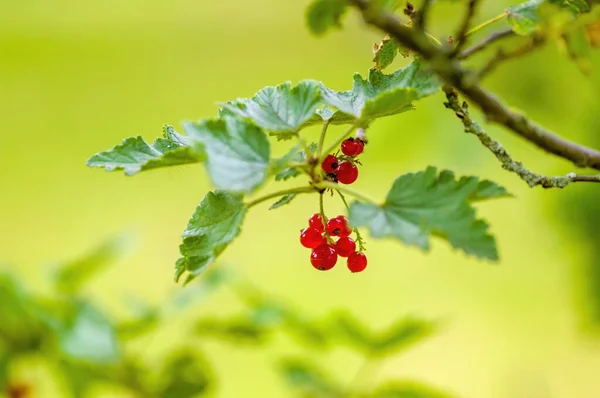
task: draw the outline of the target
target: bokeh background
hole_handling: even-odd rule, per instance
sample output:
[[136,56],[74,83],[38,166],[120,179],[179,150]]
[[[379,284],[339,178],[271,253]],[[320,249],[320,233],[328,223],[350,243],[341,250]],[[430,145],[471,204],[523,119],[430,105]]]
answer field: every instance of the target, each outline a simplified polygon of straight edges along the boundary
[[[111,313],[123,313],[123,297],[135,294],[157,305],[182,288],[172,283],[173,265],[178,256],[179,237],[196,205],[211,187],[201,165],[149,171],[132,177],[87,168],[84,161],[93,154],[138,133],[148,140],[160,135],[162,124],[216,116],[216,102],[251,96],[263,86],[312,77],[338,90],[351,88],[353,72],[365,74],[371,66],[371,46],[383,36],[365,27],[354,13],[348,17],[346,29],[321,38],[312,37],[304,27],[304,10],[309,1],[254,0],[222,2],[181,0],[31,1],[0,1],[0,264],[42,290],[53,262],[76,257],[105,239],[126,230],[136,237],[136,246],[85,291]],[[282,297],[316,317],[341,307],[377,330],[408,314],[444,321],[438,334],[384,365],[376,378],[417,378],[464,398],[546,397],[559,398],[592,398],[600,396],[600,345],[594,323],[600,319],[596,305],[600,295],[599,186],[576,183],[564,190],[529,189],[522,181],[502,170],[491,154],[482,149],[475,137],[464,134],[458,120],[444,107],[441,93],[418,103],[416,110],[374,123],[356,188],[382,199],[396,176],[432,165],[494,180],[506,186],[516,197],[479,204],[480,214],[489,220],[502,258],[497,265],[468,258],[437,241],[427,254],[392,241],[368,239],[369,269],[360,275],[349,274],[342,265],[326,273],[315,272],[298,240],[298,232],[318,206],[317,197],[303,197],[276,211],[267,211],[267,203],[249,213],[242,234],[213,267],[231,267],[271,294]],[[485,84],[538,122],[576,141],[600,147],[600,79],[597,72],[585,77],[559,47],[552,44],[531,55],[501,67]],[[199,345],[216,368],[218,397],[282,397],[286,391],[271,367],[274,351],[243,349],[210,342]],[[544,153],[496,126],[488,126],[488,132],[531,168],[544,174],[567,174],[574,166]],[[362,360],[346,350],[335,350],[325,355],[310,354],[341,380],[350,380]],[[433,12],[432,33],[440,37],[451,32],[463,13],[457,4],[438,2]],[[174,330],[148,338],[139,346],[139,356],[151,364],[176,339],[185,339]],[[218,316],[240,308],[227,290],[202,304],[197,311]],[[62,396],[42,370],[26,370],[27,378],[37,384],[38,397]],[[486,1],[477,18],[482,21],[497,14],[514,1]],[[343,210],[333,198],[325,203],[329,215]],[[291,349],[286,342],[277,343],[276,354]],[[283,153],[287,146],[275,143],[275,153]],[[598,54],[592,56],[592,65],[600,65]],[[96,396],[116,396],[109,392],[97,391]],[[392,67],[409,61],[400,59]]]

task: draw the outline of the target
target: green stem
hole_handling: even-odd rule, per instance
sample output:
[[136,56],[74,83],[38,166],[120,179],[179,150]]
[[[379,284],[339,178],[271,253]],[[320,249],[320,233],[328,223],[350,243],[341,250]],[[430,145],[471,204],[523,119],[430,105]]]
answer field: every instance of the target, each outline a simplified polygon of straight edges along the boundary
[[276,197],[291,194],[298,194],[316,192],[315,188],[309,187],[298,187],[289,189],[282,190],[269,194],[260,197],[245,204],[247,208],[249,208],[268,200]]
[[466,32],[465,37],[467,37],[492,24],[503,19],[507,16],[507,12],[503,12],[503,13],[496,16],[478,25],[471,29]]
[[333,240],[327,231],[326,225],[327,221],[324,210],[324,194],[320,192],[319,199],[319,213],[321,217],[323,226],[324,228],[324,233],[328,242],[328,243],[333,244]]
[[356,125],[353,125],[347,130],[333,143],[324,151],[321,153],[319,153],[319,158],[320,162],[319,163],[330,153],[334,152],[341,144],[346,138],[352,134],[357,127]]
[[327,189],[338,190],[342,192],[352,196],[364,202],[369,203],[375,205],[379,204],[373,199],[363,194],[345,186],[344,185],[328,181],[322,181],[316,184],[316,188],[323,189],[323,188]]
[[316,155],[319,160],[321,157],[321,152],[323,147],[325,136],[330,122],[331,121],[328,120],[324,121],[318,143]]
[[434,36],[426,32],[424,32],[427,37],[436,44],[441,47],[442,45],[441,41],[439,40]]
[[[358,244],[360,253],[361,252],[366,251],[366,249],[364,245],[364,241],[357,227],[352,230],[355,232],[356,236],[356,241]],[[347,201],[345,197],[342,192],[338,189],[336,189],[336,191],[340,197],[344,204],[347,210],[348,209],[349,211],[349,206]]]

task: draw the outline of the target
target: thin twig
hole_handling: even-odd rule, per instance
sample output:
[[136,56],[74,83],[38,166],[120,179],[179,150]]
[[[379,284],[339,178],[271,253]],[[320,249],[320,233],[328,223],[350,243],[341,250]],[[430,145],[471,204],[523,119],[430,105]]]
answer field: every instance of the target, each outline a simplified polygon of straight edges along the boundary
[[490,150],[501,163],[503,168],[508,171],[515,173],[528,184],[532,188],[539,185],[545,188],[563,188],[572,182],[600,182],[600,175],[592,176],[587,175],[585,176],[570,173],[564,176],[558,176],[550,177],[538,174],[526,168],[521,162],[513,160],[509,153],[504,149],[500,143],[492,139],[483,129],[479,124],[471,119],[468,110],[468,106],[466,102],[460,103],[457,92],[449,86],[445,86],[444,91],[448,100],[445,104],[446,107],[453,110],[458,118],[463,122],[465,132],[476,135],[484,146]]
[[502,62],[513,59],[518,58],[531,52],[542,45],[545,41],[542,36],[534,36],[521,46],[509,51],[503,50],[502,48],[498,49],[495,55],[478,73],[479,80],[481,80],[499,66]]
[[511,130],[516,134],[548,152],[571,161],[578,167],[588,167],[600,170],[600,151],[585,146],[565,139],[535,125],[524,116],[510,109],[478,84],[476,76],[473,72],[464,69],[459,63],[452,60],[437,47],[419,30],[409,28],[403,25],[400,19],[388,12],[383,11],[375,12],[371,5],[370,0],[348,0],[360,10],[366,22],[380,29],[388,34],[409,49],[420,55],[422,59],[429,61],[430,68],[443,80],[460,91],[474,104],[480,108],[489,121],[500,124]]
[[[366,251],[366,249],[364,241],[362,237],[358,228],[354,228],[354,231],[356,235],[356,242],[358,246],[360,252]],[[344,204],[348,212],[350,208],[348,203],[345,197],[342,192],[338,189],[336,189],[336,191],[340,197]]]
[[246,208],[250,208],[258,204],[273,198],[290,194],[295,194],[310,193],[317,192],[316,188],[310,187],[297,187],[289,189],[282,190],[269,194],[263,196],[246,203]]
[[415,26],[419,29],[424,32],[426,30],[426,26],[428,21],[429,11],[434,0],[424,0],[421,6],[417,11],[416,21]]
[[471,24],[473,18],[475,14],[477,6],[479,2],[478,0],[469,0],[466,8],[466,12],[461,24],[454,38],[455,47],[453,49],[450,56],[456,56],[464,47],[466,43],[467,33]]
[[507,28],[494,33],[493,33],[487,38],[473,46],[465,50],[457,56],[457,58],[463,60],[485,49],[497,41],[506,37],[515,36],[514,32],[511,26]]

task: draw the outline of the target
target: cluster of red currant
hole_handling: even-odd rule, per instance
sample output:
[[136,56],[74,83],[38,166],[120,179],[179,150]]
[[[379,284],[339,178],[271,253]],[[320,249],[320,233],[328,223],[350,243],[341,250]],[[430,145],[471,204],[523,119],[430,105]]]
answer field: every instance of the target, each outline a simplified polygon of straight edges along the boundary
[[322,162],[321,167],[328,177],[343,184],[352,184],[358,179],[358,169],[356,163],[361,164],[354,158],[363,152],[365,143],[361,138],[348,138],[342,142],[341,149],[342,155],[337,156],[333,154],[328,155]]
[[[361,272],[367,267],[367,259],[364,253],[356,251],[356,242],[349,236],[352,232],[347,219],[341,215],[328,220],[324,223],[320,214],[316,213],[309,218],[308,227],[302,230],[300,237],[300,242],[304,247],[312,249],[310,260],[313,267],[319,270],[328,270],[334,267],[339,256],[343,257],[347,257],[347,263],[348,269],[352,272]],[[332,237],[338,237],[337,241],[333,241]]]

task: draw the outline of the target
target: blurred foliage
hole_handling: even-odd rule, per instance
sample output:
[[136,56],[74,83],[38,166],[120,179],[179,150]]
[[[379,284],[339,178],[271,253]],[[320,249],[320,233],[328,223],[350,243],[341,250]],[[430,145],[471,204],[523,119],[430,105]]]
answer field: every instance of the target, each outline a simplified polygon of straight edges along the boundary
[[[28,355],[38,356],[50,365],[57,367],[71,395],[84,398],[92,386],[102,382],[117,385],[141,397],[187,398],[207,393],[214,388],[215,375],[210,365],[194,347],[176,342],[171,344],[162,365],[157,369],[144,363],[127,349],[135,339],[166,326],[171,321],[162,317],[159,309],[137,303],[134,316],[124,320],[116,320],[109,316],[91,300],[82,298],[76,292],[92,281],[99,270],[110,265],[124,245],[120,238],[102,245],[81,259],[58,266],[52,293],[42,296],[29,291],[22,281],[9,274],[0,275],[1,322],[0,327],[0,389],[8,398],[26,398],[37,386],[28,385],[11,374],[11,364]],[[382,332],[374,332],[363,323],[346,312],[339,312],[315,321],[284,301],[271,297],[244,280],[217,268],[195,285],[171,298],[165,306],[175,305],[179,310],[198,301],[201,295],[189,296],[189,291],[213,292],[221,286],[228,285],[245,307],[241,314],[217,317],[199,316],[193,329],[194,336],[203,340],[210,338],[231,344],[265,347],[276,333],[285,333],[313,352],[343,344],[364,355],[367,364],[375,357],[381,359],[394,355],[401,349],[415,344],[433,331],[433,325],[425,320],[403,319]],[[302,397],[349,397],[370,396],[371,392],[352,385],[345,388],[328,380],[312,359],[289,358],[281,361],[277,369],[290,386],[290,395]],[[401,390],[382,389],[378,396],[403,397],[435,397]]]

